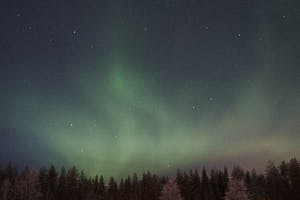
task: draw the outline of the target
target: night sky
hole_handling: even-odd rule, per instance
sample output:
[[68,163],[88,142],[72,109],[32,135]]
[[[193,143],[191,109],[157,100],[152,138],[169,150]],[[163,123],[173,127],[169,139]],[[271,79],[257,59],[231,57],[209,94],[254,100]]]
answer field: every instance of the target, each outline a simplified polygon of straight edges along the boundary
[[0,113],[0,161],[4,163],[10,160],[13,164],[38,166],[54,164],[58,167],[75,165],[91,175],[100,174],[107,176],[126,176],[134,172],[142,173],[147,170],[161,174],[173,173],[177,168],[188,169],[196,167],[227,166],[239,164],[247,168],[263,169],[268,160],[279,161],[300,155],[300,0],[228,0],[224,1],[212,0],[118,0],[1,0],[0,5]]

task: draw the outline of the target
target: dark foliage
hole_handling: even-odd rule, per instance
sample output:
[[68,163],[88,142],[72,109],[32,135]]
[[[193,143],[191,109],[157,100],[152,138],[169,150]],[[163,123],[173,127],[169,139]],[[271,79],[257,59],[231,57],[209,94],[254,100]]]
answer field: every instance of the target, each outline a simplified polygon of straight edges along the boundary
[[[106,186],[103,176],[87,177],[82,170],[80,173],[75,166],[67,170],[63,166],[58,173],[53,165],[49,169],[42,167],[36,174],[36,178],[28,176],[33,172],[27,168],[20,172],[9,163],[4,167],[0,167],[0,200],[11,200],[24,199],[20,192],[16,196],[16,191],[23,191],[20,187],[20,183],[34,188],[35,196],[32,191],[30,199],[35,200],[114,200],[159,200],[163,186],[168,181],[168,177],[161,177],[155,174],[149,172],[142,174],[141,179],[135,174],[117,182],[114,177],[110,177]],[[278,166],[271,162],[268,163],[264,174],[259,174],[253,169],[252,171],[244,170],[238,166],[234,167],[231,174],[232,178],[244,181],[247,188],[248,197],[252,200],[285,200],[287,199],[300,200],[300,162],[294,158],[287,162],[283,162]],[[228,182],[230,178],[227,169],[221,170],[212,169],[209,173],[203,168],[200,176],[197,170],[192,170],[188,173],[177,170],[176,181],[179,187],[181,195],[184,200],[223,200],[227,189]]]

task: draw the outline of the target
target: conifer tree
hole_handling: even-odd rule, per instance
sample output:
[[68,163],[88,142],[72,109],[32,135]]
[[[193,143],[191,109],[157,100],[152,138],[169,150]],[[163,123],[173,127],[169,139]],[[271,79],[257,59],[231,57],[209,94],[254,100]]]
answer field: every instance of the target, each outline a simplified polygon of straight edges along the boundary
[[77,199],[79,195],[78,194],[78,176],[79,176],[77,168],[74,166],[70,169],[69,169],[67,174],[66,181],[66,186],[67,198],[71,200],[75,200]]
[[45,166],[42,166],[39,171],[39,183],[41,194],[42,194],[44,199],[47,199],[48,193],[48,185],[47,174],[48,172]]
[[103,200],[105,197],[106,189],[103,176],[100,176],[99,183],[96,195],[97,195],[100,200]]
[[195,169],[194,173],[191,169],[190,173],[189,184],[190,198],[191,200],[195,200],[200,198],[200,194],[201,184],[199,175],[197,170]]
[[124,183],[124,189],[123,187],[124,191],[123,189],[124,195],[124,200],[131,200],[133,195],[132,192],[132,184],[130,176],[128,176]]
[[66,171],[64,167],[62,167],[61,170],[58,182],[58,187],[57,196],[59,200],[64,200],[66,197],[66,186],[67,182],[66,177]]
[[210,193],[210,199],[215,200],[220,200],[222,196],[221,194],[221,190],[220,185],[222,184],[218,182],[223,180],[218,178],[220,173],[216,170],[212,169],[210,172],[210,182],[209,187],[210,185],[209,189]]
[[282,195],[280,183],[280,176],[279,171],[275,165],[274,164],[274,163],[269,161],[269,162],[266,169],[266,192],[269,197],[273,200],[280,200],[282,199]]
[[139,182],[138,177],[136,173],[133,174],[132,187],[132,194],[133,192],[132,200],[138,200],[139,198]]
[[202,173],[201,189],[201,200],[208,200],[210,199],[209,196],[210,198],[209,193],[209,181],[205,168],[203,168]]
[[105,199],[112,200],[118,200],[118,188],[117,184],[112,176],[109,181],[107,192],[107,198]]
[[295,200],[300,200],[300,164],[297,160],[296,158],[292,158],[289,163],[289,177],[291,188],[291,194]]
[[55,197],[57,190],[57,183],[58,179],[57,181],[58,173],[56,171],[55,167],[52,165],[51,165],[48,171],[48,175],[47,180],[48,184],[49,196],[50,199],[55,199]]

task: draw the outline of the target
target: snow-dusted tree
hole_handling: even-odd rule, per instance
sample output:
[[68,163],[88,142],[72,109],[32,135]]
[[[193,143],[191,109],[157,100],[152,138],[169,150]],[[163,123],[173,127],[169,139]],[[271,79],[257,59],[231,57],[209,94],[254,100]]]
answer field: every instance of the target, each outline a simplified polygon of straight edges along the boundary
[[167,183],[163,186],[163,189],[160,198],[160,200],[182,200],[181,193],[180,195],[180,190],[175,179],[171,178],[170,178]]
[[239,179],[230,179],[228,185],[228,191],[226,193],[225,200],[247,200],[250,198],[248,198],[246,186],[244,185],[244,181]]

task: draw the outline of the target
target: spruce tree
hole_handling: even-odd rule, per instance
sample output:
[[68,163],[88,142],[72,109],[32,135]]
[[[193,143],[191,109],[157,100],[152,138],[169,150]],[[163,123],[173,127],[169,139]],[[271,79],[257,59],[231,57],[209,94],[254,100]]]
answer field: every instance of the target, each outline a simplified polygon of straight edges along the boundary
[[298,159],[294,158],[290,160],[289,165],[289,177],[291,188],[291,194],[295,200],[300,200],[300,163],[296,160]]
[[97,195],[98,199],[102,200],[106,199],[105,198],[106,189],[104,180],[103,176],[100,176],[98,187],[96,195]]
[[190,174],[189,183],[190,199],[192,200],[196,200],[200,198],[200,194],[201,184],[199,175],[197,170],[195,169],[194,173],[191,169]]
[[283,198],[282,195],[280,183],[281,183],[279,171],[275,165],[274,164],[274,163],[269,161],[269,162],[266,169],[266,192],[269,198],[273,200],[280,200]]
[[66,193],[66,186],[67,182],[66,175],[66,171],[64,167],[62,167],[61,170],[59,178],[58,183],[57,198],[60,200],[64,200],[65,199],[67,194]]
[[205,168],[203,168],[202,173],[201,189],[201,200],[208,200],[210,199],[209,196],[210,198],[209,193],[209,181]]
[[49,192],[50,199],[55,199],[55,198],[57,191],[57,179],[58,175],[54,166],[53,165],[49,167],[47,180],[48,184]]
[[48,172],[45,166],[44,166],[40,168],[39,173],[39,183],[41,194],[42,194],[44,199],[48,199]]
[[70,169],[69,169],[67,174],[66,181],[66,186],[67,198],[71,200],[76,200],[78,197],[79,196],[78,191],[78,176],[79,176],[77,168],[74,166]]
[[136,200],[140,199],[139,196],[139,182],[138,177],[136,173],[133,174],[132,187],[132,191],[133,197],[132,195],[132,200]]
[[110,177],[110,178],[107,191],[107,198],[105,199],[110,200],[118,200],[118,187],[116,182],[113,177]]

